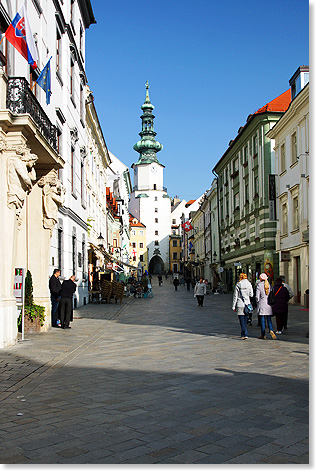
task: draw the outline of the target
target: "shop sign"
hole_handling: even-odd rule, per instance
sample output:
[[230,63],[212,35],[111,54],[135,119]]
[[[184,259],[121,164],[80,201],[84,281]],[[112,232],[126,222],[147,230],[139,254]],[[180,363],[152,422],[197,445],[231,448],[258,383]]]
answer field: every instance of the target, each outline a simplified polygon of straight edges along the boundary
[[290,261],[290,252],[288,251],[281,251],[281,262]]
[[14,286],[13,293],[18,303],[22,304],[23,296],[24,275],[24,269],[22,268],[15,268],[14,282]]
[[239,262],[237,262],[233,264],[235,265],[233,266],[237,267],[241,267],[241,263]]

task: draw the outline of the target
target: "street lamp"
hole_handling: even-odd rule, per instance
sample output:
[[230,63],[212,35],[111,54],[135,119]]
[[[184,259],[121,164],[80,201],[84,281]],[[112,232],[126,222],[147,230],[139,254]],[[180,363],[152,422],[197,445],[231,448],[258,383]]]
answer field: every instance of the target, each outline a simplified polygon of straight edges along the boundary
[[100,231],[100,234],[98,238],[97,239],[99,243],[98,247],[99,246],[101,248],[103,248],[103,245],[104,239]]

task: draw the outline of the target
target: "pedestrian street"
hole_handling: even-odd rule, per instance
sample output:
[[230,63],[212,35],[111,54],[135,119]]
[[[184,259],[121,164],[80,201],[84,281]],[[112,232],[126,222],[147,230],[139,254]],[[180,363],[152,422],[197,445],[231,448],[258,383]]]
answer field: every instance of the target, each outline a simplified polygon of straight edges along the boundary
[[1,376],[0,429],[0,449],[1,463],[32,464],[155,464],[200,464],[281,464],[308,464],[308,340],[305,335],[308,330],[308,311],[299,306],[289,306],[288,330],[274,341],[267,332],[267,341],[258,340],[260,331],[255,313],[248,340],[242,342],[237,315],[231,310],[232,294],[206,295],[203,308],[198,307],[192,291],[181,285],[176,293],[169,277],[159,288],[157,277],[153,277],[153,298],[124,298],[122,304],[89,304],[74,311],[74,319],[69,330],[53,328],[47,333],[26,336],[26,340],[8,349],[0,351]]

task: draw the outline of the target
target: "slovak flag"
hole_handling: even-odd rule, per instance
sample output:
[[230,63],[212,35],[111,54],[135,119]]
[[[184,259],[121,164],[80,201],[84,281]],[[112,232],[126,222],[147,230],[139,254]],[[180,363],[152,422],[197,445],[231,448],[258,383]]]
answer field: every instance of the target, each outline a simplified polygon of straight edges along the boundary
[[21,54],[28,62],[32,66],[33,70],[37,68],[37,64],[38,56],[34,40],[29,24],[26,11],[25,4],[23,4],[21,8],[9,26],[4,34],[6,38]]
[[187,232],[190,232],[188,231],[193,230],[193,227],[189,221],[186,221],[186,222],[182,224],[183,229]]

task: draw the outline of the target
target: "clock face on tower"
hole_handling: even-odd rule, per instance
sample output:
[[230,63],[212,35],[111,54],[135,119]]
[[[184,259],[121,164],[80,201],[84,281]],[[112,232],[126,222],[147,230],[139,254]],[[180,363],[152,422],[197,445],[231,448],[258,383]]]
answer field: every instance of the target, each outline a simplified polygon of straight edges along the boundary
[[152,165],[151,167],[151,171],[152,173],[156,173],[157,172],[157,168],[156,165]]

